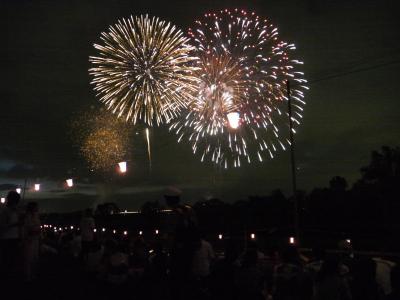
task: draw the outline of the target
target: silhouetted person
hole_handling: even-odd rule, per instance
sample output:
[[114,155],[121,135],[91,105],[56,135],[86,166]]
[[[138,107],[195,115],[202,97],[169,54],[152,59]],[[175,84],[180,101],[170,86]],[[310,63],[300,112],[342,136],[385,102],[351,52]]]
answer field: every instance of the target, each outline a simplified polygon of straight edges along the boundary
[[163,299],[167,298],[168,292],[168,280],[167,282],[168,274],[168,258],[167,254],[164,250],[161,242],[157,241],[154,246],[153,251],[149,259],[149,263],[145,271],[145,294],[147,299]]
[[287,246],[280,251],[280,257],[281,263],[275,267],[274,275],[273,300],[300,300],[310,299],[312,295],[312,281],[310,275],[303,270],[302,262],[297,249],[295,246]]
[[95,221],[93,217],[93,213],[91,209],[89,208],[85,210],[83,217],[82,217],[80,226],[81,232],[82,252],[82,256],[84,260],[86,260],[91,247],[92,247],[94,241],[94,237]]
[[24,276],[26,281],[30,281],[35,278],[39,255],[39,245],[41,230],[41,225],[39,217],[39,208],[37,202],[31,202],[27,204],[26,213],[24,217],[23,228],[23,244],[24,266]]
[[237,270],[235,278],[236,285],[237,287],[235,299],[249,299],[253,300],[264,299],[263,293],[264,291],[264,275],[260,266],[258,257],[257,250],[253,248],[249,248],[243,256],[241,265],[239,269]]
[[324,248],[317,246],[316,246],[312,248],[312,258],[310,262],[305,266],[305,270],[309,272],[313,279],[315,279],[318,272],[320,271],[325,259],[326,254]]
[[235,274],[239,266],[239,252],[238,247],[234,240],[229,239],[225,241],[224,258],[216,262],[211,275],[210,282],[211,293],[215,296],[215,299],[232,299],[235,292],[234,288],[235,278]]
[[0,270],[1,274],[0,280],[12,280],[17,274],[17,269],[19,266],[21,256],[20,249],[20,240],[21,236],[20,227],[21,223],[19,217],[17,207],[20,200],[20,195],[15,191],[10,191],[7,196],[5,205],[0,212],[0,236],[1,266]]
[[353,300],[377,300],[382,299],[383,293],[376,281],[376,263],[372,259],[368,258],[362,258],[354,261],[352,269],[352,274],[351,289],[353,297]]
[[192,264],[192,273],[195,278],[202,280],[210,275],[210,267],[212,262],[215,258],[214,250],[211,245],[208,241],[204,240],[198,232],[193,233],[194,250]]
[[333,258],[329,258],[324,260],[318,273],[315,279],[315,291],[314,300],[351,300],[351,294],[350,289],[347,283],[344,279],[340,274],[340,264],[338,259]]

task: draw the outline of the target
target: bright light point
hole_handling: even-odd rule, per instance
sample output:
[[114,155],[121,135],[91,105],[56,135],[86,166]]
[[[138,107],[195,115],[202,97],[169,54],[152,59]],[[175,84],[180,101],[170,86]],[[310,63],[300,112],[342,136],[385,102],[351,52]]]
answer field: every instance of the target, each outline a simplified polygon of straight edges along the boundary
[[159,230],[155,230],[155,234],[159,234]]
[[251,235],[251,239],[255,239],[255,234],[253,232]]
[[0,202],[3,204],[5,203],[5,198],[1,198]]
[[221,241],[223,237],[223,235],[221,234],[219,234],[218,237]]
[[350,244],[351,244],[351,240],[350,239],[346,239],[346,242]]
[[35,184],[34,186],[34,190],[37,191],[41,190],[40,189],[40,184]]
[[236,129],[238,128],[240,124],[239,125],[240,119],[240,114],[237,112],[230,112],[232,113],[228,113],[227,116],[229,125],[232,129]]
[[123,161],[124,162],[119,162],[118,164],[120,173],[126,173],[127,171],[127,162]]
[[73,230],[74,228],[74,226],[70,226],[70,229]]
[[95,232],[96,234],[97,230],[96,227],[94,230],[93,228],[93,232]]
[[21,194],[21,188],[17,188],[16,191],[18,194]]
[[139,235],[142,235],[144,233],[141,231],[139,231]]
[[129,233],[126,231],[124,231],[123,234],[126,235]]
[[295,244],[295,238],[294,237],[290,237],[289,240],[290,245],[291,244]]
[[73,185],[73,179],[67,179],[66,182],[68,187],[72,187]]
[[116,234],[116,230],[113,230],[113,234]]
[[105,232],[107,230],[104,228],[102,228],[102,232]]

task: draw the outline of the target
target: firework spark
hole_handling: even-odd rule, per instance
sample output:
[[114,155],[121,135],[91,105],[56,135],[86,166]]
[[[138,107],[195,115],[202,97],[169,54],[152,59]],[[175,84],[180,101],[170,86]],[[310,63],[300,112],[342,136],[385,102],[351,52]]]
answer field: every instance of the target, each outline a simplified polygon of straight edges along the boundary
[[101,34],[103,45],[95,44],[94,46],[99,52],[99,56],[91,56],[89,59],[93,66],[89,71],[93,78],[92,83],[101,101],[106,104],[107,108],[120,117],[135,124],[140,121],[152,126],[154,120],[157,124],[166,123],[178,114],[181,109],[185,107],[192,95],[198,79],[192,75],[194,68],[190,62],[196,59],[190,55],[193,48],[188,44],[188,40],[181,31],[171,24],[154,17],[149,19],[148,15],[119,20],[114,26],[110,26],[108,31]]
[[[278,147],[284,150],[289,141],[286,87],[286,80],[294,82],[291,94],[296,103],[292,104],[294,113],[292,118],[295,125],[299,125],[304,103],[305,80],[297,68],[303,63],[290,57],[296,46],[281,41],[278,36],[278,30],[268,20],[262,19],[255,14],[237,10],[232,11],[224,10],[217,13],[206,14],[202,20],[196,21],[195,26],[188,31],[191,41],[196,48],[194,55],[200,58],[193,63],[197,69],[193,72],[200,82],[185,116],[171,124],[170,129],[176,132],[179,142],[184,138],[190,142],[194,153],[201,152],[201,160],[210,159],[215,163],[227,167],[231,165],[238,167],[242,161],[250,162],[255,158],[260,161],[273,156]],[[235,121],[233,127],[231,121]]]

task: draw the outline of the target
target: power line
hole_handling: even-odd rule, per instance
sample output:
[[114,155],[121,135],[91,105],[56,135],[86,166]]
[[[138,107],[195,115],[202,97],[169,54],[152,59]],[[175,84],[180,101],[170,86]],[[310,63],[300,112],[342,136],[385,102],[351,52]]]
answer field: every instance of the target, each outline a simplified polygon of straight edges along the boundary
[[392,62],[383,63],[379,64],[368,67],[361,68],[354,70],[346,72],[338,73],[339,74],[334,74],[319,78],[320,79],[318,79],[311,80],[307,83],[312,84],[319,82],[324,81],[331,79],[342,77],[353,74],[367,71],[375,69],[380,68],[391,65],[394,65],[400,63],[400,60],[390,61]]

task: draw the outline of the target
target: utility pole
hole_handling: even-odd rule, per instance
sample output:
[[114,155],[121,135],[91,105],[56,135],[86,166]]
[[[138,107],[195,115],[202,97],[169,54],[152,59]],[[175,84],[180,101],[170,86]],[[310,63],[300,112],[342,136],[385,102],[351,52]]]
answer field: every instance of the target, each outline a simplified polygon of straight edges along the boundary
[[296,173],[295,152],[295,145],[293,133],[293,122],[292,117],[291,98],[291,94],[290,83],[287,79],[286,83],[288,103],[289,126],[290,132],[290,143],[291,163],[292,185],[293,198],[294,204],[294,226],[296,239],[296,243],[299,244],[300,242],[299,218],[298,202],[297,193]]

